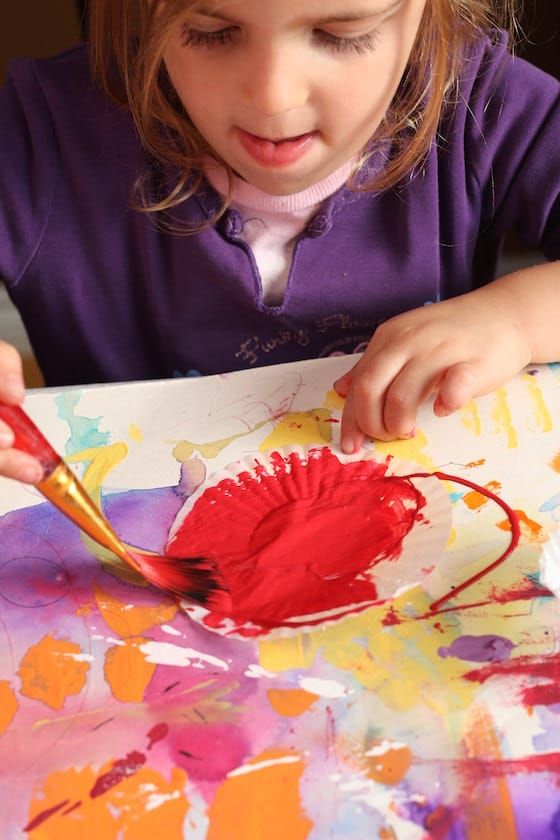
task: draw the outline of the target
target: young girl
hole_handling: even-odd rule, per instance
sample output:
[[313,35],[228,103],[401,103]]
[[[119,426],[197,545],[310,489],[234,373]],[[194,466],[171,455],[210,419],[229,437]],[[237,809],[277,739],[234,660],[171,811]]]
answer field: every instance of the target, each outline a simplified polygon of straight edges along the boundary
[[[352,451],[369,435],[385,439],[413,435],[417,408],[433,393],[435,414],[444,415],[507,381],[526,364],[560,360],[560,356],[560,226],[560,83],[509,54],[504,26],[513,31],[511,0],[103,0],[91,0],[90,45],[49,60],[15,62],[0,101],[0,274],[23,318],[47,385],[207,374],[318,356],[366,351],[348,362],[349,373],[335,385],[346,398],[341,433],[342,449]],[[495,280],[503,238],[512,228],[529,249],[540,249],[548,262]],[[3,425],[0,432],[0,473],[25,481],[36,481],[41,472],[35,460],[12,449],[12,435]],[[0,399],[16,404],[24,398],[20,361],[13,347],[0,345]]]

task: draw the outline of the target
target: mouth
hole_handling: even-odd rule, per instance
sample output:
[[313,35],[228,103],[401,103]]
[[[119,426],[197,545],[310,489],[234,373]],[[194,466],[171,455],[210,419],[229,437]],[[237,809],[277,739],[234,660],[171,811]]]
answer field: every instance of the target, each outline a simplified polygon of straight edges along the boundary
[[296,136],[281,138],[266,138],[255,135],[238,127],[237,131],[240,142],[247,153],[259,164],[268,167],[277,167],[288,166],[300,160],[309,150],[318,136],[318,132],[314,131],[304,133]]

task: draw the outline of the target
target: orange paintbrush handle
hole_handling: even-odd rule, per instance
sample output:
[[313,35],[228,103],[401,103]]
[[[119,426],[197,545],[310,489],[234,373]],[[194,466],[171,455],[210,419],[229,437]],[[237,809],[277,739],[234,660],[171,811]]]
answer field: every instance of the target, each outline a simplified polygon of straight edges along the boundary
[[24,410],[19,406],[12,406],[0,402],[0,418],[13,430],[15,437],[14,447],[37,458],[43,467],[45,478],[49,476],[61,462],[60,457]]

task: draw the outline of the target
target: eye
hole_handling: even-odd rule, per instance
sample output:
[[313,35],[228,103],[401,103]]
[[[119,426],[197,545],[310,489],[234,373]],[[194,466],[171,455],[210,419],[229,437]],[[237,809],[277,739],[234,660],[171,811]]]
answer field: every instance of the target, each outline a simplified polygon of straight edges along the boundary
[[204,31],[195,29],[186,24],[182,27],[180,36],[183,46],[194,47],[205,47],[210,48],[214,46],[219,46],[231,43],[237,27],[227,27],[217,30]]
[[363,54],[372,51],[376,48],[379,36],[379,32],[375,29],[361,35],[349,37],[337,36],[324,30],[316,29],[313,33],[314,37],[319,44],[337,53],[353,53]]

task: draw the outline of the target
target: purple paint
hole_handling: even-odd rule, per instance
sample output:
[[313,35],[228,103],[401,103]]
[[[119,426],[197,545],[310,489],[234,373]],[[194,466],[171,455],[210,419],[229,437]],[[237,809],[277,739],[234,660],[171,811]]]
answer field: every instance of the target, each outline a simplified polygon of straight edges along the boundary
[[438,652],[439,656],[443,658],[452,657],[467,661],[482,662],[500,662],[509,659],[512,650],[515,646],[510,640],[505,637],[497,635],[482,635],[478,636],[468,635],[463,635],[454,640],[448,647],[439,647]]

